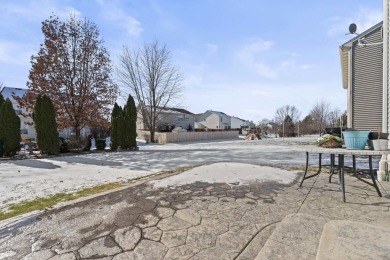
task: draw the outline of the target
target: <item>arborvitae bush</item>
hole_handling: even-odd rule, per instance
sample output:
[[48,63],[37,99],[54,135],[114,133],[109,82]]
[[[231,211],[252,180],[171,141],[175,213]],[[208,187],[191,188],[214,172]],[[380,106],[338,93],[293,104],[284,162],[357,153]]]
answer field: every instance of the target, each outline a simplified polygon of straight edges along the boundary
[[121,110],[117,103],[115,103],[112,111],[111,118],[111,129],[110,134],[111,142],[110,147],[111,145],[111,150],[117,150],[118,146],[120,146],[119,142],[118,129],[118,117],[120,116],[121,112]]
[[20,119],[13,108],[12,103],[8,98],[2,105],[0,109],[0,137],[3,142],[3,148],[4,154],[10,156],[15,156],[16,152],[20,150],[20,143],[21,139],[20,132]]
[[5,101],[4,98],[0,92],[0,109],[2,105]]
[[47,95],[43,96],[42,105],[44,109],[43,110],[44,114],[42,119],[45,127],[44,132],[46,137],[47,153],[50,154],[59,154],[59,137],[57,129],[56,117],[56,113],[55,109],[51,100]]
[[37,135],[37,141],[38,147],[43,153],[52,154],[58,154],[60,149],[60,143],[58,133],[57,131],[56,116],[55,110],[52,102],[48,96],[41,96],[39,95],[36,100],[35,106],[34,107],[33,118]]
[[[3,157],[5,151],[4,146],[4,142],[0,131],[0,158]],[[0,112],[1,110],[2,105],[5,101],[4,98],[0,92]],[[6,124],[5,123],[0,121],[0,125],[2,124]]]
[[121,107],[116,104],[118,103],[115,103],[112,113],[111,120],[111,130],[110,134],[111,140],[111,150],[117,150],[118,147],[125,148],[125,129],[124,112]]
[[136,107],[134,101],[134,100],[131,95],[129,95],[126,106],[124,108],[125,133],[124,138],[125,148],[128,149],[135,149],[137,146],[136,139],[137,135],[136,130],[136,122],[137,116]]

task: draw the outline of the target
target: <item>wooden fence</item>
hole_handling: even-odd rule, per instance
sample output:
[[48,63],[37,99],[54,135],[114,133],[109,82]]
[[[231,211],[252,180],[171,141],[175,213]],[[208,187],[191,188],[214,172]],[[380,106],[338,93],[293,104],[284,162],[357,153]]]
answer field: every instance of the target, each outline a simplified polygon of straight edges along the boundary
[[[174,133],[170,132],[155,132],[155,141],[161,144],[172,143],[184,142],[205,141],[210,140],[227,139],[231,139],[238,138],[238,131],[223,131],[219,132],[178,132]],[[150,136],[149,131],[137,130],[138,138],[143,139],[150,142]]]

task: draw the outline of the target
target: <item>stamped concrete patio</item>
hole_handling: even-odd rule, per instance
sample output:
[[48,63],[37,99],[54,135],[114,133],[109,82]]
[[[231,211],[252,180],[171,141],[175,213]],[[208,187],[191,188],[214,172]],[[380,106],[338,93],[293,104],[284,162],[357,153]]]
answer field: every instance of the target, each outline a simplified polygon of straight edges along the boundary
[[[328,183],[328,174],[323,173],[316,177],[306,180],[301,189],[296,181],[290,185],[284,185],[273,182],[259,182],[253,181],[245,185],[236,185],[236,183],[208,183],[202,182],[166,188],[154,188],[150,182],[141,183],[128,188],[72,205],[45,213],[36,220],[4,228],[0,232],[0,259],[112,259],[255,259],[275,229],[289,213],[302,213],[334,220],[353,220],[390,227],[390,200],[385,190],[380,186],[385,197],[378,197],[374,189],[350,176],[346,176],[346,189],[347,203],[342,203],[336,175],[333,183]],[[273,238],[270,249],[257,259],[283,259],[287,256],[303,259],[316,259],[314,252],[304,248],[306,244],[317,250],[319,240],[297,239],[291,244],[288,239],[293,237],[292,229],[286,229],[287,233],[279,235],[280,240]],[[311,229],[310,224],[299,223],[299,218],[293,228],[297,231]],[[390,187],[387,183],[382,183],[388,191]],[[293,250],[299,252],[294,255]]]

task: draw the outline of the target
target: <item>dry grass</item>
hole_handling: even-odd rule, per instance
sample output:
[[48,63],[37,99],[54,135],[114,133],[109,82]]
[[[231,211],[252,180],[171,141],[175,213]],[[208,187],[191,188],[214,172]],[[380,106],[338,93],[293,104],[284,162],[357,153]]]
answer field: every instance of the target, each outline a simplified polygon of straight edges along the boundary
[[96,194],[128,185],[129,183],[133,183],[141,179],[145,179],[154,176],[178,174],[193,168],[200,166],[201,165],[191,165],[193,166],[180,167],[173,169],[169,170],[165,170],[145,177],[141,177],[133,179],[128,180],[128,182],[118,182],[100,185],[84,189],[74,193],[59,193],[49,197],[43,198],[37,198],[33,200],[25,201],[16,204],[12,204],[4,211],[0,211],[0,221],[30,212],[37,210],[42,210],[53,206],[59,203],[74,200],[83,197]]

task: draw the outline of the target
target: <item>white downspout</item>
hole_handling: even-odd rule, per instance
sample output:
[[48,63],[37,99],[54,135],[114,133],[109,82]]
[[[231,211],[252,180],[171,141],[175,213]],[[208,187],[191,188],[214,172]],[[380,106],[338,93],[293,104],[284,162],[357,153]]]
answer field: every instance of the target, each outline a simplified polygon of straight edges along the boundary
[[[383,94],[382,129],[385,132],[389,133],[388,116],[389,118],[388,109],[388,87],[389,71],[388,72],[389,61],[389,16],[390,0],[384,0],[383,3],[383,62]],[[383,155],[379,165],[379,169],[377,173],[378,181],[382,181],[382,177],[386,170],[386,163],[387,165],[390,158],[390,156]]]

